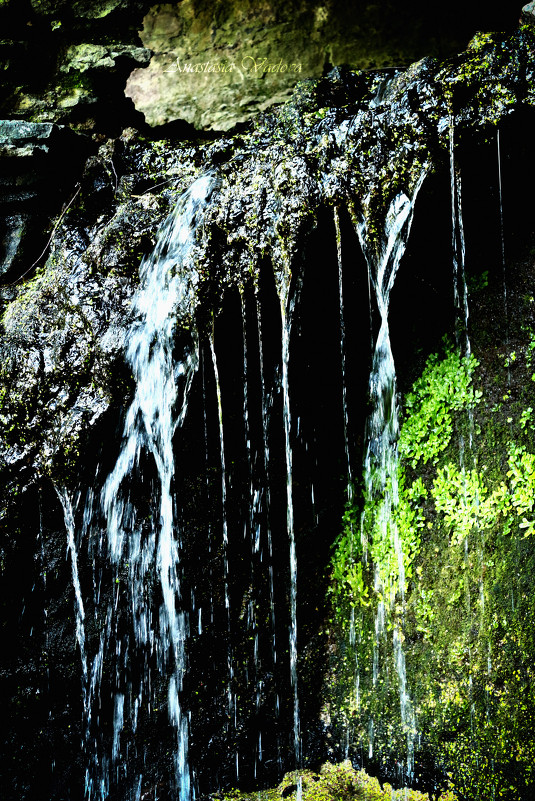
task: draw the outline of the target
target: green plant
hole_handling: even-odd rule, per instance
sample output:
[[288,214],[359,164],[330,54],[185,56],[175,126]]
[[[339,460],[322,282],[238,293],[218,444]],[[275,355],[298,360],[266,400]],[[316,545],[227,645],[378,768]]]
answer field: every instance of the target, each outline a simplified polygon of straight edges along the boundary
[[416,468],[420,460],[427,463],[437,464],[440,454],[444,452],[450,443],[453,430],[452,413],[463,408],[472,409],[480,401],[482,393],[472,386],[472,376],[479,363],[473,355],[464,358],[451,349],[442,360],[436,355],[432,355],[428,360],[422,375],[415,383],[411,392],[406,396],[404,404],[404,421],[400,432],[399,447],[400,456]]
[[529,425],[529,428],[533,430],[533,426],[532,422],[533,416],[533,408],[530,406],[522,412],[519,423],[521,428],[524,429]]
[[535,520],[526,518],[533,518],[533,509],[535,502],[535,455],[528,452],[524,448],[513,443],[510,448],[507,477],[509,478],[512,492],[510,502],[518,517],[522,519],[519,525],[524,531],[525,537],[535,534]]
[[438,469],[433,483],[432,494],[437,512],[442,515],[445,525],[451,532],[452,540],[458,544],[462,543],[475,529],[489,528],[496,524],[500,514],[508,514],[508,488],[502,483],[497,489],[490,493],[482,476],[475,470],[466,471],[456,468],[453,464],[448,464]]

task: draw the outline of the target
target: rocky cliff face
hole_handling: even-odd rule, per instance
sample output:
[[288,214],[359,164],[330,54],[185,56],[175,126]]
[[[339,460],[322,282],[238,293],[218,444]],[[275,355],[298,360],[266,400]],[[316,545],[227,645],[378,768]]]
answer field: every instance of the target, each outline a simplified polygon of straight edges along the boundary
[[147,63],[151,55],[140,46],[136,29],[136,16],[148,8],[142,3],[94,2],[64,3],[34,2],[30,3],[2,2],[0,9],[2,32],[2,55],[4,67],[0,84],[2,91],[0,109],[4,117],[24,119],[35,122],[54,122],[67,123],[86,130],[117,130],[118,121],[128,118],[128,107],[122,91],[127,77],[134,66]]

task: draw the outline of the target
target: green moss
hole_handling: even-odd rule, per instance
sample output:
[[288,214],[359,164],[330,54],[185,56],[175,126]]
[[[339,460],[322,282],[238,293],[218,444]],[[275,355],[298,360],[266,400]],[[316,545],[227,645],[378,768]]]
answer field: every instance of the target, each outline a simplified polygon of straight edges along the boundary
[[[429,801],[429,795],[407,788],[395,790],[387,782],[382,786],[376,778],[370,776],[363,771],[354,770],[350,760],[337,764],[325,763],[318,772],[307,770],[286,774],[280,785],[274,789],[254,792],[250,794],[237,791],[232,791],[224,795],[224,801],[278,801],[282,798],[296,799],[298,783],[301,783],[302,801]],[[456,801],[455,794],[446,790],[437,801]]]

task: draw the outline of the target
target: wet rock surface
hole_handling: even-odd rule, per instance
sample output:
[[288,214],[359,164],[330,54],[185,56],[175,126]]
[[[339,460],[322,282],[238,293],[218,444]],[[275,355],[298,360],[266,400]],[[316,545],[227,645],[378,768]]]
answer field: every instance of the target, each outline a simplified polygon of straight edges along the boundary
[[51,216],[74,184],[73,177],[81,172],[83,163],[90,148],[90,143],[67,128],[50,123],[34,123],[14,120],[0,121],[0,205],[5,215],[0,224],[0,274],[6,274],[5,281],[31,267],[46,247],[46,227]]
[[525,5],[522,10],[522,15],[525,20],[529,22],[533,23],[535,19],[535,3],[532,2]]
[[[194,170],[188,160],[182,161],[175,150],[159,160],[149,184],[163,178],[172,189],[153,194],[145,189],[148,180],[145,173],[128,172],[138,154],[121,155],[127,150],[123,139],[102,146],[98,154],[87,160],[78,196],[65,218],[60,218],[46,264],[27,285],[17,283],[4,291],[6,299],[11,298],[4,310],[4,372],[10,388],[5,400],[10,404],[20,401],[20,411],[30,425],[17,425],[13,430],[15,441],[6,458],[8,463],[31,456],[37,465],[43,457],[47,462],[62,444],[57,435],[64,426],[72,445],[89,421],[96,422],[110,401],[111,386],[118,377],[113,365],[122,352],[129,316],[129,304],[137,279],[137,269],[142,256],[152,249],[156,231],[178,190],[191,180]],[[48,440],[39,458],[33,449],[38,442]],[[150,170],[151,148],[143,157],[143,163]],[[63,420],[62,426],[57,426],[58,414]],[[17,437],[27,427],[22,439]],[[177,179],[170,178],[174,170]]]

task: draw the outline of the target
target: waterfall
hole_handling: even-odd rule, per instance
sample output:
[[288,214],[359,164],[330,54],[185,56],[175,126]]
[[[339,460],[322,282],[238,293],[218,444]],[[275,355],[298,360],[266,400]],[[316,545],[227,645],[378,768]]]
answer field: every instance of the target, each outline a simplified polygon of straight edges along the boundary
[[384,233],[378,250],[374,251],[368,232],[368,225],[364,213],[357,225],[357,233],[371,274],[380,320],[380,327],[375,346],[369,388],[372,411],[367,422],[367,445],[365,457],[365,469],[366,491],[368,497],[384,496],[384,504],[380,514],[384,517],[382,524],[385,534],[391,526],[398,561],[399,577],[395,587],[391,588],[394,596],[398,590],[403,596],[404,588],[403,556],[391,512],[397,503],[397,441],[399,429],[396,394],[396,376],[390,341],[388,315],[390,294],[401,258],[404,252],[410,231],[416,198],[427,171],[427,165],[422,171],[410,199],[403,193],[398,194],[391,203],[385,218]]
[[[160,232],[158,242],[152,256],[143,261],[140,268],[141,287],[135,297],[133,307],[136,318],[129,331],[126,355],[136,382],[134,397],[126,414],[122,443],[117,460],[102,489],[101,502],[107,525],[108,546],[118,585],[125,572],[136,645],[155,651],[162,676],[168,676],[168,717],[176,733],[175,775],[180,801],[190,801],[192,793],[188,760],[188,718],[181,708],[180,697],[186,663],[185,645],[188,634],[187,612],[177,608],[181,602],[180,573],[180,536],[174,516],[172,489],[174,471],[173,434],[186,416],[189,390],[198,365],[197,333],[192,323],[197,279],[194,248],[204,208],[216,184],[214,177],[208,174],[197,180],[181,198]],[[129,491],[129,480],[140,468],[140,461],[149,454],[154,461],[159,487],[159,503],[154,501],[149,532],[136,496]],[[127,709],[125,694],[129,697],[136,691],[124,676],[118,675],[115,691],[112,762],[120,756],[120,735]],[[147,593],[151,572],[156,568],[162,600],[159,612],[159,632],[151,629],[152,611]],[[177,323],[188,317],[189,333],[182,358],[177,363],[174,353]],[[131,711],[133,728],[140,699],[151,697],[151,677],[148,669],[140,679],[136,703]],[[116,646],[119,655],[122,645],[119,638]]]
[[[371,502],[378,499],[378,506],[371,520],[367,520],[364,510],[361,522],[364,552],[368,546],[366,527],[377,537],[392,546],[397,560],[397,575],[387,576],[388,587],[376,564],[374,583],[379,599],[375,621],[375,640],[373,662],[373,684],[377,683],[379,672],[379,643],[385,632],[385,614],[393,607],[398,594],[404,604],[405,581],[404,553],[395,518],[395,512],[398,502],[398,454],[397,443],[399,428],[396,392],[396,375],[390,340],[388,319],[390,295],[396,275],[410,232],[416,198],[428,169],[426,164],[421,170],[410,197],[402,191],[390,202],[377,242],[370,234],[366,212],[361,212],[356,227],[360,243],[365,256],[372,282],[380,318],[380,326],[376,341],[369,383],[369,392],[372,408],[366,427],[367,444],[364,465],[366,499]],[[402,645],[402,622],[395,621],[393,631],[394,662],[399,686],[401,721],[407,737],[406,776],[412,778],[416,721],[407,687],[405,660]],[[373,752],[373,721],[370,721],[370,758]]]

